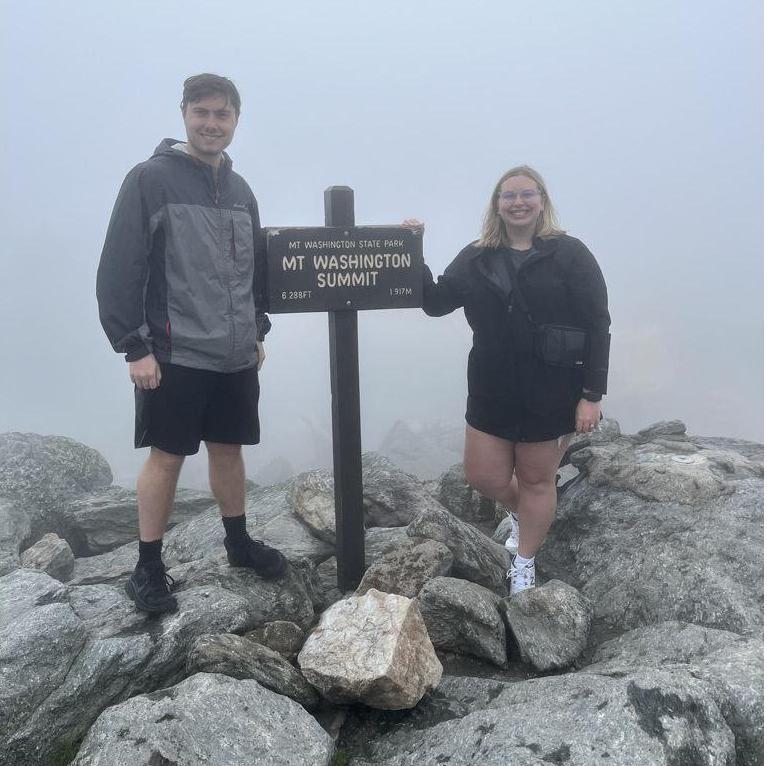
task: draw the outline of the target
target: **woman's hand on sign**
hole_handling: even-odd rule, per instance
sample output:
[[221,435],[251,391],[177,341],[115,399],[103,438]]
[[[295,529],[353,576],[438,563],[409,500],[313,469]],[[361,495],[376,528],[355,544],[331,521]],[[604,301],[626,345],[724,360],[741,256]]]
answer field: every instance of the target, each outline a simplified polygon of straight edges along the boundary
[[601,413],[601,406],[600,402],[590,402],[582,398],[578,403],[575,416],[576,426],[576,433],[580,434],[593,432],[599,424]]
[[414,233],[418,233],[423,234],[425,230],[425,224],[419,220],[414,218],[408,218],[403,221],[401,225],[414,231]]

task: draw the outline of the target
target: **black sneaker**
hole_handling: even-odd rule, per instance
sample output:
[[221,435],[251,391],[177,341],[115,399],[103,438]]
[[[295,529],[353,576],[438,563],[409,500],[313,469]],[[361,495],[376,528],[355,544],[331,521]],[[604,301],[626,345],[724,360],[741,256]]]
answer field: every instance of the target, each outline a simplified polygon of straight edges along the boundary
[[135,603],[139,610],[152,614],[177,611],[178,607],[176,598],[170,593],[170,589],[174,584],[174,580],[166,571],[165,565],[161,562],[148,564],[138,564],[125,586],[126,593]]
[[242,542],[232,543],[227,536],[224,541],[228,561],[231,566],[238,567],[247,567],[252,569],[259,575],[267,579],[272,579],[282,576],[287,568],[287,561],[280,551],[265,544],[259,540],[254,540],[247,536]]

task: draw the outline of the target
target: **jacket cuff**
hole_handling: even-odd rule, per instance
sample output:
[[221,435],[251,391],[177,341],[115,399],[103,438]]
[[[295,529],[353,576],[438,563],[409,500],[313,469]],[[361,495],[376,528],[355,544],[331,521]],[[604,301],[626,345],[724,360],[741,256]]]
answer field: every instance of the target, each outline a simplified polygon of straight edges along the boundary
[[263,342],[267,333],[271,330],[271,322],[269,318],[266,314],[257,314],[256,318],[257,336],[257,341]]
[[605,394],[606,390],[609,362],[610,332],[590,333],[590,341],[588,354],[583,377],[583,388],[595,393]]
[[145,357],[152,353],[151,349],[148,349],[144,343],[140,341],[136,341],[126,346],[125,362],[133,362]]
[[592,393],[604,395],[607,393],[607,379],[608,371],[605,369],[599,369],[597,370],[584,370],[583,377],[582,388],[587,390]]

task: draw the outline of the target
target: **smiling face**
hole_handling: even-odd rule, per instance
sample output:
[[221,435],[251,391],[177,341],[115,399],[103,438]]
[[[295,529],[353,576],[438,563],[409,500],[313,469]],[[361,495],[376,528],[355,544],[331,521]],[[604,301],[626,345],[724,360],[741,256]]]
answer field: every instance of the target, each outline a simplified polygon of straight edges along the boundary
[[534,234],[537,222],[544,206],[544,200],[540,189],[534,180],[524,175],[514,175],[504,181],[500,188],[497,204],[498,213],[509,234]]
[[189,153],[201,160],[215,166],[219,164],[222,152],[231,143],[237,123],[236,111],[225,94],[213,94],[186,105],[183,115],[187,136]]

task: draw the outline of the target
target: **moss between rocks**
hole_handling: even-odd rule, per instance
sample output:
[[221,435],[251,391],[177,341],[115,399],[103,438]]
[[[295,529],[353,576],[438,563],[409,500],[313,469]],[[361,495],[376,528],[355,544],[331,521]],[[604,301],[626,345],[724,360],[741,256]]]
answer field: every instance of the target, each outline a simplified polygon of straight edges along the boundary
[[72,762],[76,756],[82,743],[82,738],[72,741],[67,741],[63,740],[58,743],[52,753],[50,762],[51,766],[66,766]]
[[340,749],[335,752],[329,766],[348,766],[349,762],[349,755],[348,750]]

